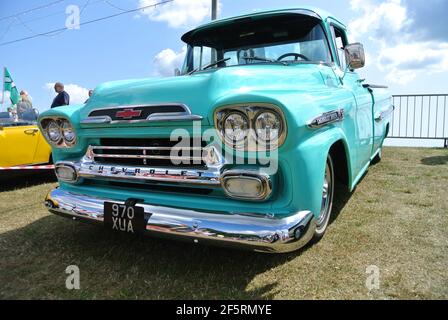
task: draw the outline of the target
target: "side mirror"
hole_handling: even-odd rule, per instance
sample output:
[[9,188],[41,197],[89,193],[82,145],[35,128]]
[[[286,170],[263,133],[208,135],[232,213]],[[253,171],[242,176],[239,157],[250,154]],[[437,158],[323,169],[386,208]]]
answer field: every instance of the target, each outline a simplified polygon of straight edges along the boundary
[[344,49],[347,66],[347,67],[353,70],[354,69],[359,69],[364,67],[365,65],[365,57],[364,48],[362,44],[360,43],[355,43],[347,45]]
[[174,71],[174,75],[176,76],[180,76],[181,74],[181,72],[179,68],[176,68]]

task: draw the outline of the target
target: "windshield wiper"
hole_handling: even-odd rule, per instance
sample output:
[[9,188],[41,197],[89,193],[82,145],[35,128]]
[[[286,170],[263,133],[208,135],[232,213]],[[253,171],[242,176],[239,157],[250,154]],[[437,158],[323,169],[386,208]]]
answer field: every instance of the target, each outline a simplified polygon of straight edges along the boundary
[[189,72],[188,75],[190,75],[198,71],[200,71],[208,69],[216,65],[227,61],[231,59],[232,58],[225,58],[216,61],[205,66],[201,69],[202,68],[197,68]]
[[242,57],[242,59],[247,60],[251,60],[262,61],[271,63],[275,63],[285,65],[285,66],[289,64],[288,63],[284,61],[281,61],[267,58],[255,56],[251,57]]

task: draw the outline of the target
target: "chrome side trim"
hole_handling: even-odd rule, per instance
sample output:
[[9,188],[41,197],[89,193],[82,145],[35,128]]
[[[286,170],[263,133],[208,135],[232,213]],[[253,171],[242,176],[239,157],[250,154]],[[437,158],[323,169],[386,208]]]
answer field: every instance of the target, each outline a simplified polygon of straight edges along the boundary
[[[163,103],[159,104],[130,105],[124,105],[120,106],[99,108],[94,109],[89,112],[89,116],[81,121],[81,124],[113,124],[126,123],[130,124],[135,123],[160,122],[183,121],[198,121],[203,119],[203,117],[198,115],[193,115],[189,107],[184,104],[176,103]],[[91,116],[91,114],[97,111],[113,110],[118,109],[128,108],[151,107],[159,107],[162,106],[178,106],[184,109],[184,112],[178,112],[156,113],[149,115],[146,119],[140,120],[113,120],[108,116]]]
[[[154,205],[143,203],[136,205],[144,208],[145,213],[151,214],[147,222],[145,234],[152,236],[160,236],[191,241],[195,243],[213,243],[219,245],[253,250],[258,252],[273,253],[282,253],[294,251],[302,247],[312,239],[317,222],[310,211],[295,212],[286,217],[279,218],[274,215],[264,215],[239,212],[207,211],[184,208]],[[77,219],[93,223],[103,224],[104,218],[104,202],[113,202],[121,204],[125,201],[95,197],[66,191],[62,189],[54,189],[46,196],[45,203],[50,212],[76,220]]]
[[380,122],[386,118],[395,111],[395,106],[391,105],[387,110],[380,112],[380,113],[375,119],[376,122]]
[[383,85],[367,84],[363,84],[364,89],[365,88],[376,89],[387,89],[390,87]]
[[340,109],[324,113],[311,120],[307,122],[307,126],[312,129],[317,129],[333,123],[339,122],[343,120],[344,118],[344,109]]

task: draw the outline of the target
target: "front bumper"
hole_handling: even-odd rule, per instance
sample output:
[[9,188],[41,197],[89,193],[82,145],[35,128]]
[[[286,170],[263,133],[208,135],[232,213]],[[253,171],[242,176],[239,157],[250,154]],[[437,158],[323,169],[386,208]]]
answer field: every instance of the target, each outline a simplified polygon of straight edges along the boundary
[[[196,243],[207,243],[253,250],[258,252],[277,253],[292,252],[302,247],[312,239],[316,225],[316,221],[312,213],[308,211],[302,211],[283,218],[244,213],[203,211],[139,203],[138,207],[143,207],[146,213],[152,214],[147,223],[145,232],[149,235],[162,236],[187,240]],[[53,190],[47,195],[45,203],[50,212],[77,220],[83,220],[103,224],[103,212],[104,202],[124,203],[116,200],[95,197],[69,192],[58,188]]]

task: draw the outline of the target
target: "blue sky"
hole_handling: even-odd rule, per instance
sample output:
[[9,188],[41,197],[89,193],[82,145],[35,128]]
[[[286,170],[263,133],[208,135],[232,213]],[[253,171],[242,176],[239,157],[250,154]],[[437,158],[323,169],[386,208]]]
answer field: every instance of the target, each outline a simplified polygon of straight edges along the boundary
[[[168,76],[181,63],[183,56],[183,45],[179,37],[193,27],[209,20],[210,0],[177,0],[173,3],[164,5],[155,10],[125,14],[112,19],[81,26],[79,30],[69,30],[7,45],[1,45],[3,43],[64,27],[68,16],[66,9],[68,5],[75,4],[82,10],[80,23],[158,2],[154,0],[17,0],[0,2],[0,66],[7,66],[18,88],[27,90],[33,98],[35,107],[41,110],[47,109],[54,95],[49,87],[58,80],[64,83],[74,102],[85,100],[88,89],[106,81],[133,78]],[[417,93],[448,93],[448,34],[443,15],[448,11],[448,0],[342,0],[338,1],[318,0],[309,1],[273,0],[220,0],[220,18],[279,7],[296,7],[302,5],[314,5],[331,12],[350,27],[350,40],[364,43],[367,53],[367,67],[360,72],[371,83],[389,85],[394,94]],[[17,13],[48,4],[52,5],[20,15],[8,17]]]

